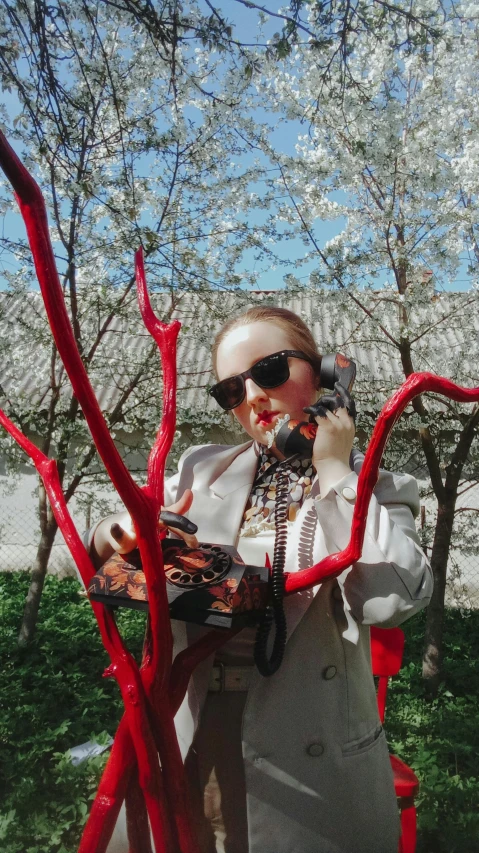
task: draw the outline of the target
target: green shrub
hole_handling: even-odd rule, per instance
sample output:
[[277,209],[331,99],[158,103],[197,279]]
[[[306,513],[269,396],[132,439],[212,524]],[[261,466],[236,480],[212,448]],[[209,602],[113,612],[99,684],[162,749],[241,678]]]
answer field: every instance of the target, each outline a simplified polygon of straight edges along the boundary
[[[79,596],[79,584],[72,579],[60,581],[48,576],[42,598],[38,630],[33,644],[25,650],[18,650],[16,640],[29,579],[24,573],[0,575],[0,652],[2,660],[0,710],[1,771],[0,849],[5,853],[69,853],[77,850],[80,833],[90,807],[107,754],[103,754],[76,767],[72,765],[67,753],[70,748],[92,739],[100,740],[114,733],[122,712],[122,704],[118,688],[114,679],[103,679],[102,674],[109,661],[102,645],[94,616],[88,601]],[[121,629],[131,649],[137,652],[141,649],[145,615],[134,611],[120,613]]]
[[[68,756],[68,749],[91,739],[101,739],[114,733],[123,708],[115,681],[101,677],[108,662],[89,603],[78,595],[79,587],[77,581],[48,578],[42,600],[37,636],[30,649],[18,650],[16,640],[29,578],[23,573],[0,575],[0,630],[1,674],[0,723],[1,761],[0,848],[3,853],[74,853],[107,756],[101,755],[74,768]],[[452,611],[446,612],[446,668],[448,675],[437,699],[429,703],[424,698],[421,677],[421,655],[424,632],[424,614],[405,625],[406,649],[403,669],[390,687],[386,720],[390,748],[416,771],[421,784],[418,806],[418,853],[479,853],[479,773],[476,766],[479,743],[477,709],[479,694],[479,613]],[[118,610],[119,626],[131,650],[138,656],[141,652],[145,615],[132,610]]]
[[477,764],[479,749],[479,732],[477,712],[479,693],[479,612],[451,610],[445,612],[445,668],[447,675],[436,699],[430,702],[425,701],[421,679],[421,657],[424,634],[425,613],[404,625],[406,640],[404,664],[399,675],[392,682],[387,704],[386,727],[390,749],[412,767],[420,780],[420,793],[416,801],[418,808],[418,838],[417,853],[476,853],[479,849],[479,770]]

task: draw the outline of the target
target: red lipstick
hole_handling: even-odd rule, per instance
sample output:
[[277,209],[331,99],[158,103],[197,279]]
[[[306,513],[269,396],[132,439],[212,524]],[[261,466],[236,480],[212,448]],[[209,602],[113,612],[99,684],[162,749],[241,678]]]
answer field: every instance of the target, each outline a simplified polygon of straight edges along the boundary
[[257,414],[256,421],[257,424],[266,425],[270,425],[274,418],[278,416],[279,412],[273,411],[264,410],[264,411]]

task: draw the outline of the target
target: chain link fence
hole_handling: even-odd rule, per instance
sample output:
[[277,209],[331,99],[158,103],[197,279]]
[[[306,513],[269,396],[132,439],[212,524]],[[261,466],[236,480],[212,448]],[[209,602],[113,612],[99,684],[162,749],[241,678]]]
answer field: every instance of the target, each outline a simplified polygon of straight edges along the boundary
[[[37,509],[32,500],[32,505],[26,505],[22,509],[12,512],[4,508],[0,516],[0,571],[30,571],[34,564],[40,537],[40,530]],[[48,567],[48,572],[59,577],[76,576],[75,568],[68,549],[60,531],[58,531],[53,545]],[[88,526],[85,519],[79,526],[80,532]]]
[[[23,474],[12,487],[5,482],[0,484],[0,571],[30,571],[34,565],[40,540],[40,531],[36,475]],[[94,498],[88,500],[83,496],[70,500],[69,509],[79,534],[88,529],[98,519],[121,508],[114,490],[101,487],[94,490]],[[58,577],[77,576],[76,568],[66,545],[61,531],[57,531],[48,565],[48,572]]]
[[[34,563],[40,535],[37,500],[29,481],[28,488],[23,485],[9,495],[0,497],[0,571],[30,571]],[[479,551],[473,529],[479,507],[479,486],[469,489],[458,501],[460,511],[449,557],[446,601],[451,606],[469,608],[479,608]],[[48,572],[59,577],[76,576],[76,570],[62,535],[58,530],[49,561]],[[112,495],[103,497],[104,510],[102,514],[96,506],[72,503],[71,509],[77,528],[81,532],[89,528],[93,522],[107,512],[114,512],[117,508]],[[426,553],[430,556],[436,516],[435,500],[427,496],[422,499],[420,516],[417,522],[422,545]],[[427,490],[427,482],[419,480],[423,492]]]

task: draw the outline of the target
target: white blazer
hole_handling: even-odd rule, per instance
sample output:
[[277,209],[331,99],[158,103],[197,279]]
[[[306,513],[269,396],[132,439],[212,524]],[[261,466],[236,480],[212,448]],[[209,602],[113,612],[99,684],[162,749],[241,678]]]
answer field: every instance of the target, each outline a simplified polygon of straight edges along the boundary
[[[399,624],[428,603],[432,590],[432,573],[420,546],[414,523],[419,507],[417,484],[412,476],[381,472],[370,503],[362,558],[338,578],[285,598],[289,637],[282,666],[274,676],[265,679],[256,672],[248,697],[243,720],[243,750],[247,791],[249,853],[396,853],[399,825],[385,735],[379,722],[370,662],[369,625],[389,627]],[[190,487],[195,498],[188,515],[198,526],[200,540],[235,545],[257,466],[258,451],[252,441],[236,447],[212,445],[190,448],[181,458],[178,473],[166,483],[164,504],[169,505]],[[312,562],[343,549],[348,544],[362,453],[351,452],[351,473],[321,496],[316,482],[289,530],[286,569],[289,573],[307,567],[303,561],[312,555]],[[197,668],[177,717],[177,731],[184,756],[190,747],[206,695],[212,658]],[[176,653],[203,630],[173,621]]]

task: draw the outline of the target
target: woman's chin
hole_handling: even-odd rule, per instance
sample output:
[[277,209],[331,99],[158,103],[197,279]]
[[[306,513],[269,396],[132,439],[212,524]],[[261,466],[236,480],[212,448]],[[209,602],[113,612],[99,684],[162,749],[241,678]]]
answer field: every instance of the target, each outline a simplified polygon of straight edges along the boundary
[[278,416],[270,420],[261,421],[254,425],[253,429],[254,431],[254,436],[258,442],[267,447],[271,446],[273,440],[275,427],[278,420]]
[[269,434],[273,428],[273,424],[256,424],[256,423],[244,428],[250,437],[259,443],[266,446],[268,445]]

